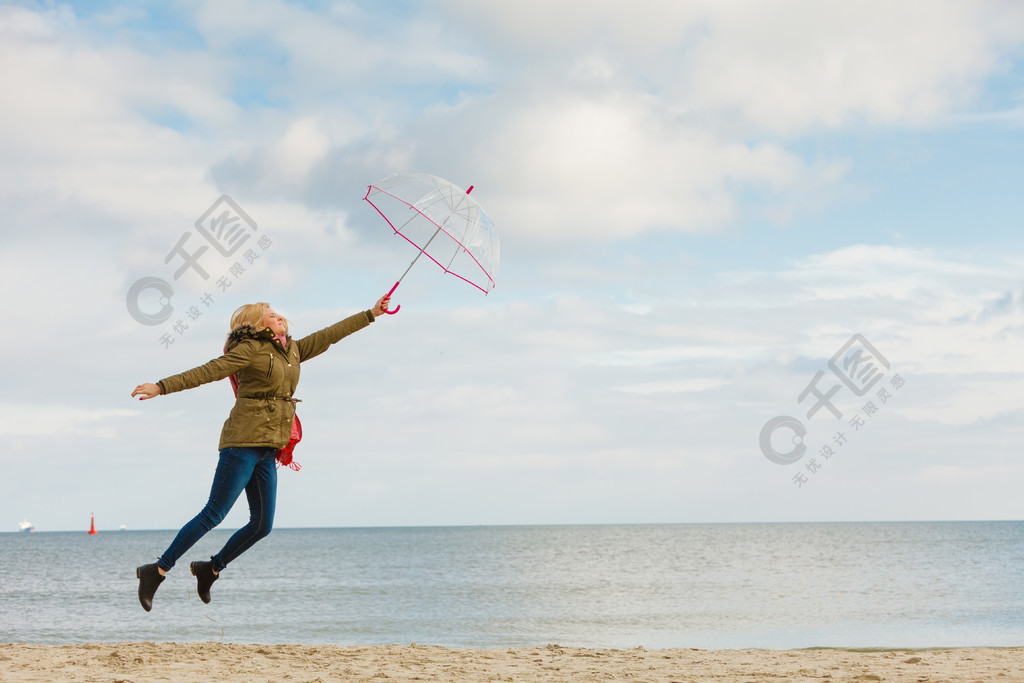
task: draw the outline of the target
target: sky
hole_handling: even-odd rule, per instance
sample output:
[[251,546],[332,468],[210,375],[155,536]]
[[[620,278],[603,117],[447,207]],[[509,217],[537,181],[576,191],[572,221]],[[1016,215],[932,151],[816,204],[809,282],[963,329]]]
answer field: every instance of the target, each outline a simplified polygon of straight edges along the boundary
[[[6,458],[0,481],[0,532],[28,519],[41,531],[87,529],[93,513],[98,529],[176,529],[203,508],[213,476],[220,430],[234,399],[227,381],[144,402],[129,397],[133,387],[193,368],[219,355],[233,310],[263,300],[288,318],[296,339],[373,305],[415,256],[363,199],[367,185],[395,173],[431,173],[472,191],[496,225],[502,246],[496,287],[487,296],[428,263],[417,264],[394,295],[402,310],[343,340],[302,367],[300,472],[280,470],[278,527],[1021,519],[1024,411],[1024,218],[1024,4],[1008,1],[713,2],[566,0],[391,2],[143,1],[0,4],[0,273],[5,320],[0,427]],[[234,205],[251,223],[251,241],[226,257],[202,240],[203,216]],[[171,288],[171,318],[154,326],[132,316],[129,292],[144,278],[159,278]],[[201,247],[205,279],[180,256]],[[244,525],[248,513],[241,499],[223,525]],[[137,310],[159,311],[151,288]]]

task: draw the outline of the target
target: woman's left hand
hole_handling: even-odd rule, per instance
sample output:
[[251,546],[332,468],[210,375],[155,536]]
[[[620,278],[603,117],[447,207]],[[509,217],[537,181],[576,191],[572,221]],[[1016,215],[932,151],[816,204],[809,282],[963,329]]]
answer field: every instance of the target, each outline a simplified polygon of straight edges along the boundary
[[371,312],[375,318],[384,315],[389,307],[390,298],[387,294],[377,301]]

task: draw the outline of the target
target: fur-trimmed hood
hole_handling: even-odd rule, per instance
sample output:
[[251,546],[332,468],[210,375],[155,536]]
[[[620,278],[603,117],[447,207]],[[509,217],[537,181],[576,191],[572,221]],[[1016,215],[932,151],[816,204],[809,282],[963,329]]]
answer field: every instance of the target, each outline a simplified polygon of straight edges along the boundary
[[[271,341],[275,338],[271,329],[267,327],[260,329],[250,325],[242,325],[230,332],[227,336],[224,350],[225,354],[231,350],[244,340],[249,339]],[[291,340],[290,334],[286,339]]]

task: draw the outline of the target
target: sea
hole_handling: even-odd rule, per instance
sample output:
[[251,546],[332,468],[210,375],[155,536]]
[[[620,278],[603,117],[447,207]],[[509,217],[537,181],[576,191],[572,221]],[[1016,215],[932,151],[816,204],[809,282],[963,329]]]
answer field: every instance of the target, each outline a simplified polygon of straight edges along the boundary
[[213,587],[213,602],[207,606],[198,599],[187,562],[214,554],[231,532],[218,529],[206,536],[169,575],[156,594],[152,612],[144,613],[137,600],[136,565],[154,561],[176,531],[117,531],[96,533],[0,533],[0,642],[46,644],[137,641],[336,644],[423,644],[473,648],[509,648],[555,644],[599,648],[915,648],[977,646],[1024,646],[1024,521],[972,522],[811,523],[278,529],[227,568]]

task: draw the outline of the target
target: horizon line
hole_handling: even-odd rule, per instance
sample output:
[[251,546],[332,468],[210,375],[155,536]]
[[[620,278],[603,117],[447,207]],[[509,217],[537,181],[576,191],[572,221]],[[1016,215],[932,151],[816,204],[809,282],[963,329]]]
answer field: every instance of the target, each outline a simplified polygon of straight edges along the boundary
[[[336,526],[286,526],[274,527],[274,531],[321,530],[416,529],[505,528],[568,527],[680,526],[717,525],[749,525],[852,524],[910,524],[989,523],[1022,522],[1024,519],[990,519],[897,519],[875,520],[784,520],[732,521],[672,522],[561,522],[539,523],[417,524],[404,524]],[[27,535],[42,533],[79,533],[90,535],[88,529],[56,529],[40,530],[34,529],[30,531],[0,531],[0,534]],[[103,533],[178,531],[178,528],[143,528],[133,529],[125,528],[96,528],[97,535]],[[220,531],[234,530],[236,527],[226,527]],[[219,531],[216,527],[210,531]]]

